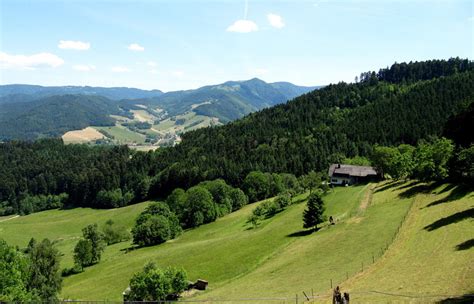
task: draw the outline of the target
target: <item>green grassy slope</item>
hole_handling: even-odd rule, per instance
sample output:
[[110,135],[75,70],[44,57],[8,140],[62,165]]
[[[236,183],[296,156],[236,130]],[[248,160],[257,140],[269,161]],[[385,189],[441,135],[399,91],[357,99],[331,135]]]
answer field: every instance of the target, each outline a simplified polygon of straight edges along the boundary
[[[65,279],[62,294],[64,298],[87,300],[119,300],[133,273],[141,269],[146,262],[154,261],[163,266],[171,265],[185,267],[191,280],[201,278],[210,281],[209,290],[195,295],[192,299],[228,299],[274,297],[303,297],[302,290],[309,294],[312,290],[325,301],[329,299],[331,281],[350,291],[353,298],[365,302],[385,300],[407,300],[366,292],[372,290],[401,293],[452,294],[466,294],[473,285],[474,272],[471,263],[474,259],[472,211],[474,207],[474,194],[449,185],[433,187],[408,183],[380,183],[371,196],[371,186],[337,188],[325,198],[327,215],[337,218],[337,224],[308,235],[301,232],[305,194],[295,199],[300,201],[272,218],[265,220],[254,230],[244,223],[256,204],[250,205],[217,221],[186,232],[177,239],[158,246],[127,251],[131,244],[127,242],[107,247],[101,262],[82,273]],[[15,245],[25,246],[31,236],[38,238],[47,237],[57,241],[58,248],[64,253],[61,267],[71,267],[72,261],[71,252],[82,227],[93,222],[103,223],[110,217],[131,227],[136,216],[147,205],[145,203],[114,210],[100,210],[80,209],[60,211],[48,211],[0,222],[0,237]]]
[[[247,297],[279,297],[294,296],[297,292],[302,297],[302,290],[309,294],[312,290],[318,294],[325,293],[330,288],[331,279],[334,286],[360,271],[364,262],[366,266],[372,262],[372,254],[376,260],[381,254],[381,248],[391,241],[410,205],[410,199],[393,200],[382,193],[374,194],[371,206],[364,210],[356,210],[352,204],[361,201],[361,195],[356,196],[348,192],[344,195],[332,194],[327,197],[327,215],[344,215],[335,226],[328,227],[310,235],[295,237],[296,240],[278,252],[273,258],[253,272],[221,288],[213,290],[200,297],[205,297],[220,299],[240,297],[243,289]],[[341,192],[346,189],[336,189]]]
[[130,227],[133,225],[135,217],[142,211],[143,211],[148,203],[146,202],[117,209],[100,210],[87,208],[79,208],[68,210],[52,210],[35,213],[27,216],[23,216],[13,219],[0,222],[0,236],[10,244],[24,248],[32,237],[40,240],[44,238],[48,238],[55,243],[57,248],[64,254],[61,261],[61,267],[71,267],[73,264],[72,251],[77,241],[82,235],[81,229],[89,224],[97,223],[99,226],[104,224],[109,219]]
[[[441,300],[451,295],[474,294],[474,194],[459,186],[447,185],[442,186],[417,184],[413,188],[402,190],[402,195],[413,199],[413,205],[401,230],[390,249],[378,262],[364,272],[345,283],[343,287],[354,291],[353,299],[361,302],[387,300],[407,300],[423,302]],[[407,297],[397,297],[373,293],[368,294],[362,292],[372,290],[407,295]],[[390,196],[401,191],[395,187],[385,191],[385,196]],[[421,294],[426,298],[418,298]]]

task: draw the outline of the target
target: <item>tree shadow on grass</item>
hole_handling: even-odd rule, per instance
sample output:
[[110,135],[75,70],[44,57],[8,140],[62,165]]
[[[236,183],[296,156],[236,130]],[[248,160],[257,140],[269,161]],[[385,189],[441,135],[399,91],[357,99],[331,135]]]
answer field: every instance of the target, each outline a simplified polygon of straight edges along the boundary
[[404,191],[399,194],[399,197],[404,198],[410,198],[418,194],[422,193],[427,194],[425,193],[430,193],[435,189],[441,185],[443,183],[437,182],[431,182],[433,183],[426,184],[416,185],[417,183],[412,184],[411,188],[406,187],[406,186],[400,188],[400,189],[407,188],[409,188],[408,189]]
[[299,199],[294,199],[292,200],[292,204],[299,204],[308,200],[308,199],[307,195],[306,197],[298,198]]
[[432,231],[434,230],[448,225],[454,223],[467,219],[472,218],[470,219],[474,218],[474,208],[471,208],[451,215],[438,220],[429,225],[425,226],[424,229],[428,231]]
[[462,243],[461,243],[456,246],[456,250],[460,251],[463,250],[467,250],[473,247],[474,247],[474,239],[471,239],[466,241]]
[[450,185],[444,189],[439,193],[447,192],[446,188],[448,188],[452,189],[448,196],[444,198],[434,201],[427,205],[425,208],[428,207],[435,206],[441,204],[446,203],[457,200],[462,198],[472,191],[473,189],[465,185]]
[[442,304],[451,304],[470,303],[474,303],[474,292],[471,292],[473,293],[463,295],[456,297],[452,297],[441,300],[435,303]]
[[419,181],[420,180],[414,180],[409,183],[404,185],[401,185],[401,186],[397,188],[397,190],[401,190],[410,188],[423,182]]
[[452,183],[450,184],[440,191],[439,194],[441,194],[449,191],[457,186],[457,184]]
[[301,237],[309,235],[319,230],[319,228],[315,229],[313,229],[303,230],[289,234],[288,233],[287,237]]
[[374,192],[375,193],[384,191],[389,189],[392,188],[396,187],[405,183],[405,181],[401,180],[394,180],[380,187],[377,187]]
[[124,253],[128,253],[135,250],[142,248],[144,247],[136,246],[132,245],[132,246],[120,249],[120,251],[123,251]]

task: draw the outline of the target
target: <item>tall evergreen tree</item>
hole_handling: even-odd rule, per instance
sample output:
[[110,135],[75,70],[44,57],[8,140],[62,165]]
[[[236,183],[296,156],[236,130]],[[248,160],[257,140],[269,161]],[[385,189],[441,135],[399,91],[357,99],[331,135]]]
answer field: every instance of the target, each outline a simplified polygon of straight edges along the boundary
[[303,214],[303,228],[310,228],[315,230],[318,224],[323,222],[324,204],[321,196],[318,192],[314,192],[310,194],[307,203],[307,208]]

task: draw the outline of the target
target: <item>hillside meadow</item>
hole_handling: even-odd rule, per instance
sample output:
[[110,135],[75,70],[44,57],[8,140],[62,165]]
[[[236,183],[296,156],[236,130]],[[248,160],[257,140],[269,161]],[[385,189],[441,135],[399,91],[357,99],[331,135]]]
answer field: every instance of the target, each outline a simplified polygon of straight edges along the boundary
[[[413,299],[427,302],[467,293],[474,284],[474,271],[470,262],[474,259],[472,210],[474,206],[474,193],[452,185],[432,185],[413,182],[387,182],[383,183],[333,189],[325,198],[327,216],[334,216],[337,225],[324,225],[319,231],[309,234],[302,230],[302,214],[307,194],[296,197],[293,204],[284,211],[264,221],[255,229],[246,224],[246,219],[258,203],[249,205],[212,223],[185,232],[176,239],[157,246],[136,249],[128,242],[108,246],[100,263],[88,268],[82,273],[65,278],[61,298],[91,300],[121,300],[121,295],[133,273],[139,271],[147,261],[154,261],[161,266],[173,265],[185,268],[191,281],[201,278],[209,281],[209,290],[190,295],[188,300],[225,300],[247,298],[268,298],[294,301],[297,294],[300,299],[312,294],[323,301],[330,301],[330,287],[338,284],[351,293],[352,298],[366,302],[377,302],[381,300],[407,300],[402,295],[424,295],[428,297]],[[106,210],[79,209],[47,211],[0,222],[0,236],[12,244],[24,247],[31,236],[39,239],[45,237],[55,241],[57,247],[64,255],[61,262],[63,268],[72,266],[72,249],[85,225],[95,223],[101,225],[110,218],[131,228],[135,218],[146,206],[147,202],[118,209]],[[390,292],[397,296],[379,294],[374,291]],[[267,300],[257,300],[252,302],[267,302]]]

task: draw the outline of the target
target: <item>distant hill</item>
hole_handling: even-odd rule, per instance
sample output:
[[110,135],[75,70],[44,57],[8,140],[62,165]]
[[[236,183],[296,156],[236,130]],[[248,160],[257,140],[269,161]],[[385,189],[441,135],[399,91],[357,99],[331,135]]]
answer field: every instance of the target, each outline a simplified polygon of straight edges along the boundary
[[[318,87],[303,87],[284,82],[270,84],[255,78],[247,81],[230,81],[222,84],[207,86],[194,90],[180,91],[164,93],[159,90],[148,91],[132,88],[112,88],[71,86],[57,87],[47,87],[31,85],[0,85],[0,140],[21,139],[30,140],[45,137],[58,137],[68,131],[80,129],[90,126],[113,126],[117,124],[130,130],[131,134],[142,136],[146,135],[149,140],[155,142],[171,136],[171,141],[177,140],[176,133],[176,123],[183,123],[181,118],[184,116],[189,118],[181,129],[185,130],[229,122],[252,112],[281,103]],[[144,117],[149,117],[150,128],[139,130],[128,124],[127,118],[139,122],[143,122]],[[122,115],[121,122],[112,117],[110,115]],[[167,128],[160,125],[163,120]]]
[[81,129],[91,125],[98,126],[107,126],[114,125],[115,121],[108,115],[112,114],[121,115],[127,115],[118,106],[116,102],[101,96],[83,95],[55,95],[32,101],[27,101],[20,103],[4,103],[0,108],[0,140],[19,139],[31,140],[43,137],[58,137],[68,131],[72,130]]
[[197,114],[207,116],[216,117],[222,122],[228,122],[234,120],[252,112],[278,104],[283,103],[295,97],[313,90],[320,87],[309,87],[297,86],[290,83],[283,82],[273,83],[267,83],[257,78],[255,78],[245,81],[230,81],[222,84],[206,86],[193,90],[170,92],[153,98],[140,100],[140,103],[157,106],[164,109],[171,115],[181,114],[187,111],[193,110]]
[[[98,95],[106,97],[113,100],[147,98],[158,96],[164,93],[159,90],[143,90],[135,88],[121,87],[113,87],[109,88],[101,87],[79,86],[54,86],[48,87],[35,85],[13,84],[11,85],[4,85],[0,86],[0,104],[15,101],[19,101],[30,98],[30,100],[53,95],[80,94],[87,95]],[[29,95],[35,97],[33,98],[27,96]]]

